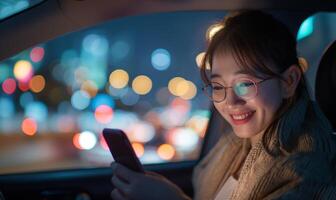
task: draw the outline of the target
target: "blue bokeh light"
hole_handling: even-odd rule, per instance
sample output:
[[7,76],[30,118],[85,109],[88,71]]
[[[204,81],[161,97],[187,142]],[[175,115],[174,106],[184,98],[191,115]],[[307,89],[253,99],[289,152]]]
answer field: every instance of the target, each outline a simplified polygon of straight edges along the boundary
[[8,98],[0,97],[0,118],[9,118],[13,116],[15,112],[15,109],[13,101],[12,101]]
[[87,92],[79,90],[79,91],[74,92],[71,98],[71,103],[73,107],[79,110],[83,110],[89,106],[90,102],[90,96]]
[[26,92],[22,94],[21,94],[20,98],[19,102],[20,100],[20,104],[22,108],[24,108],[30,103],[34,101],[34,97],[30,92]]
[[115,104],[115,103],[112,97],[106,94],[98,94],[92,101],[92,102],[91,106],[93,110],[94,110],[101,105],[107,105],[112,108],[114,108]]
[[28,117],[30,117],[38,121],[38,122],[42,122],[46,120],[47,120],[48,114],[48,110],[46,105],[42,102],[34,101],[36,102],[32,102],[27,105],[25,111],[25,115]]
[[167,50],[163,49],[159,48],[161,49],[157,49],[152,53],[151,58],[151,62],[154,68],[161,71],[164,70],[165,70],[170,66],[171,62],[171,58],[170,54]]

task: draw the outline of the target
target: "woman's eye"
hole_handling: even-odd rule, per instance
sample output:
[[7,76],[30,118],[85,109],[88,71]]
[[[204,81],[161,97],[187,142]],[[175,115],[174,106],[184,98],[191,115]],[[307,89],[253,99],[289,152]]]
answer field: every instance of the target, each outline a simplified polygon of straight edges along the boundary
[[212,86],[212,89],[215,90],[222,90],[223,88],[223,86]]
[[239,85],[237,86],[244,87],[250,87],[254,85],[252,82],[241,82],[237,84]]

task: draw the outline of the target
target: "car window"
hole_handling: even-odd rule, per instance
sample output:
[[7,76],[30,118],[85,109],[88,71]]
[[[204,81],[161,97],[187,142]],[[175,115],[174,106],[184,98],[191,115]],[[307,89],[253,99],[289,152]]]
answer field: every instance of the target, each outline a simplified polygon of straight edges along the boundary
[[0,3],[0,21],[6,18],[23,11],[44,1],[45,0],[1,0]]
[[297,38],[298,42],[298,54],[305,60],[301,60],[306,66],[306,77],[310,87],[312,99],[316,101],[315,92],[315,83],[318,66],[322,56],[327,47],[336,39],[336,28],[334,25],[336,18],[336,13],[328,12],[320,12],[309,17],[302,23],[298,32]]
[[101,134],[103,128],[118,128],[125,131],[142,163],[158,163],[197,159],[210,115],[209,108],[210,103],[201,90],[202,84],[196,59],[201,57],[205,47],[208,27],[223,18],[225,12],[178,12],[129,17],[111,21],[54,39],[48,42],[36,45],[12,57],[0,62],[0,173],[28,172],[32,171],[107,166],[113,161]]

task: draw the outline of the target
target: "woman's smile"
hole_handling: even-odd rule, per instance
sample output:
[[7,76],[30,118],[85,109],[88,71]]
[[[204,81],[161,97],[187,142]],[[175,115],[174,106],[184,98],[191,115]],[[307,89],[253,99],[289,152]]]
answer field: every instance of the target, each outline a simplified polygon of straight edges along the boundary
[[255,112],[256,111],[251,111],[249,112],[242,113],[230,114],[230,118],[231,117],[233,123],[235,124],[233,125],[241,125],[247,123],[253,116]]

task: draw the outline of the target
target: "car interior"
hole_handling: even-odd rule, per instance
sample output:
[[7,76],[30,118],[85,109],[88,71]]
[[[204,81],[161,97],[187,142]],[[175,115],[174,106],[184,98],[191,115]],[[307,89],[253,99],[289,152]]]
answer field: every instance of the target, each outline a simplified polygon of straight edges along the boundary
[[[151,65],[143,62],[146,54],[151,54],[151,50],[147,50],[146,46],[156,49],[163,44],[176,46],[176,51],[171,50],[171,58],[181,55],[180,62],[171,60],[171,65],[175,65],[174,70],[161,73],[161,78],[167,84],[170,78],[181,76],[195,83],[199,89],[202,85],[195,60],[196,55],[205,49],[210,25],[221,19],[230,11],[249,9],[259,9],[271,14],[287,25],[297,37],[300,61],[305,72],[305,76],[311,89],[311,99],[317,102],[331,123],[336,133],[336,109],[332,95],[336,88],[336,28],[334,24],[336,17],[336,2],[312,0],[311,1],[243,0],[232,1],[226,0],[184,0],[180,1],[168,0],[146,0],[138,1],[128,0],[102,1],[86,0],[55,0],[31,1],[31,6],[2,18],[4,8],[14,1],[6,0],[0,6],[0,89],[0,156],[0,199],[109,199],[113,187],[110,181],[113,173],[108,163],[113,162],[108,150],[96,147],[85,150],[75,142],[76,133],[84,130],[81,134],[93,137],[86,130],[101,129],[107,126],[105,113],[99,115],[96,109],[95,118],[80,117],[78,113],[86,111],[82,104],[71,104],[77,108],[76,120],[84,118],[83,126],[67,127],[66,122],[72,121],[72,114],[57,122],[60,129],[46,130],[56,122],[50,113],[67,108],[68,104],[58,105],[53,99],[73,101],[75,95],[71,96],[72,91],[60,87],[60,91],[50,98],[53,89],[68,82],[66,71],[57,72],[61,59],[67,55],[75,55],[73,51],[66,51],[70,45],[85,48],[85,41],[94,40],[93,47],[88,47],[91,52],[105,47],[103,41],[109,41],[109,52],[115,47],[117,54],[125,47],[133,58],[128,61],[123,61],[124,55],[116,54],[115,59],[106,63],[100,60],[103,54],[93,54],[94,60],[85,59],[91,55],[84,51],[77,53],[82,63],[88,63],[88,74],[95,75],[96,65],[107,64],[110,70],[113,65]],[[222,135],[230,132],[230,127],[198,89],[197,97],[188,103],[193,98],[173,99],[165,104],[183,106],[188,105],[193,109],[183,123],[175,122],[171,130],[182,129],[189,126],[187,121],[194,116],[202,126],[193,144],[182,142],[195,139],[189,134],[176,131],[172,133],[166,130],[168,137],[158,136],[163,127],[157,128],[157,118],[150,118],[149,113],[161,112],[159,107],[151,111],[154,106],[152,102],[133,105],[129,99],[141,98],[146,95],[128,96],[128,100],[101,100],[111,104],[115,118],[120,118],[115,128],[131,126],[131,123],[139,123],[136,130],[148,130],[148,123],[154,128],[152,138],[129,136],[139,140],[146,150],[144,156],[140,159],[146,170],[161,174],[176,184],[189,196],[193,197],[192,176],[193,168],[211,149]],[[14,68],[21,58],[28,60],[30,53],[38,47],[46,50],[51,61],[36,62],[30,57],[37,74],[45,74],[46,87],[42,93],[33,93],[40,102],[48,98],[48,114],[43,114],[32,108],[32,115],[46,123],[39,140],[34,140],[32,135],[25,131],[21,113],[17,115],[21,103],[29,100],[22,98],[21,91],[7,92],[6,81],[14,80],[12,76],[18,77],[15,72],[5,77],[3,68]],[[169,158],[154,156],[151,148],[159,144],[171,144],[175,149],[174,157]],[[162,83],[155,82],[153,69],[142,67],[129,72],[131,76],[148,73],[153,76],[153,85]],[[131,47],[111,42],[116,41],[119,36],[125,40],[130,38]],[[84,124],[91,124],[90,119],[100,119],[102,123],[89,128]],[[173,119],[182,114],[178,112],[166,112],[162,111],[162,115],[172,115]],[[148,122],[140,124],[141,120],[135,117],[133,111],[144,117]],[[75,157],[79,160],[63,161],[61,156]],[[8,104],[6,98],[14,103],[14,109],[8,110]],[[41,157],[54,156],[41,162],[37,159],[37,154]],[[61,129],[71,130],[60,134],[54,133]],[[170,138],[180,132],[182,137]],[[105,34],[106,38],[97,38]],[[156,96],[147,96],[152,100]],[[110,54],[104,56],[109,59]]]

